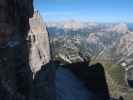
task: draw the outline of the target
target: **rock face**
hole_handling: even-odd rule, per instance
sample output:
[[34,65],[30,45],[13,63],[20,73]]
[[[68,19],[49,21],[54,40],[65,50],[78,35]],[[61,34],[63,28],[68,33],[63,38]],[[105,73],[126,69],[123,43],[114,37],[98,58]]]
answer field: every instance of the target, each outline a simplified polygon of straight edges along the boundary
[[30,47],[29,62],[30,63],[32,72],[35,73],[40,70],[42,66],[49,62],[50,57],[49,50],[50,52],[49,48],[49,44],[48,35],[46,28],[46,26],[43,21],[43,20],[38,11],[35,11],[34,15],[32,19],[30,19],[30,28],[31,28],[29,33],[28,36],[29,34],[28,38],[30,43]]
[[128,32],[127,34],[123,35],[119,42],[118,41],[116,53],[118,56],[118,54],[123,56],[119,58],[122,58],[119,60],[121,61],[119,62],[124,61],[129,65],[133,64],[132,63],[132,59],[133,51],[132,53],[133,47],[132,43],[133,41],[132,37],[133,39],[133,32]]
[[133,44],[132,46],[133,40],[133,32],[128,32],[128,33],[122,36],[122,37],[116,46],[115,50],[116,49],[115,55],[116,57],[116,61],[118,61],[124,68],[126,72],[125,78],[127,79],[125,80],[131,80],[132,82],[129,82],[133,84],[133,83],[132,79],[133,81],[133,58],[132,60],[133,54]]
[[33,13],[33,0],[22,0],[24,1],[16,0],[0,0],[0,100],[29,100],[31,84],[32,80],[32,73],[29,66],[28,62],[28,56],[29,52],[26,38],[27,36],[27,34],[30,28],[29,25],[29,18],[32,17]]
[[124,33],[128,32],[128,26],[126,24],[122,23],[115,25],[114,26],[112,29],[112,31],[120,33]]

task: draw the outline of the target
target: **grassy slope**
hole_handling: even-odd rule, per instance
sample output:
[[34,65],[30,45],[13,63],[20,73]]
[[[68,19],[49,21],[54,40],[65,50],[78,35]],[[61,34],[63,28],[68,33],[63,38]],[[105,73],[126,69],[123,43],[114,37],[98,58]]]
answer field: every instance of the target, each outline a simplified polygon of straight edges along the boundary
[[125,98],[125,100],[132,100],[133,96],[133,92],[129,92],[124,79],[125,75],[124,69],[119,65],[110,63],[108,62],[95,61],[95,60],[93,61],[92,59],[91,64],[93,64],[99,62],[103,64],[105,70],[106,76],[107,81],[110,93],[111,96],[115,97],[124,96]]

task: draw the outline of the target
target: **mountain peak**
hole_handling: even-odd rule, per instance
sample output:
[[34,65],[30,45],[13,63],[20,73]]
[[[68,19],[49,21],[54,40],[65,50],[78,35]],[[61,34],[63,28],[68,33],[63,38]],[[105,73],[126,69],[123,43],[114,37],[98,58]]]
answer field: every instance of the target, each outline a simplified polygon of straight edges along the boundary
[[120,24],[115,25],[112,30],[117,32],[120,33],[124,33],[128,32],[128,28],[127,24],[123,23],[118,23]]

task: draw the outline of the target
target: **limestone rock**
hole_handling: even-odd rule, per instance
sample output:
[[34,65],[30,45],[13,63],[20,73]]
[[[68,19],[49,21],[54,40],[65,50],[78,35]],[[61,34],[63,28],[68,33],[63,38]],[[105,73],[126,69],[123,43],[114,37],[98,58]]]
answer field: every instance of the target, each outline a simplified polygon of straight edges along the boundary
[[128,32],[128,28],[127,24],[123,23],[119,23],[121,24],[114,25],[114,28],[113,26],[112,31],[120,33],[124,33]]
[[49,62],[50,57],[49,50],[49,46],[48,33],[46,29],[46,25],[45,25],[41,16],[38,11],[35,11],[34,15],[30,20],[30,26],[31,28],[29,33],[28,36],[29,41],[30,45],[29,64],[30,62],[32,72],[35,73],[41,69],[42,65],[44,65]]

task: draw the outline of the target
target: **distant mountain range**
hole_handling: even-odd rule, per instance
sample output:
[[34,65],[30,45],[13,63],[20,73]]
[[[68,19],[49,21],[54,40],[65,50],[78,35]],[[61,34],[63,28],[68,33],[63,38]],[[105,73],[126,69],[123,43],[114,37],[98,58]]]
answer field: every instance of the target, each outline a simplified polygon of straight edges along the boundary
[[[121,88],[115,86],[119,85],[124,83],[123,80],[133,80],[133,52],[133,24],[119,23],[104,23],[86,22],[82,22],[71,20],[72,21],[53,22],[47,23],[48,31],[50,33],[51,37],[51,43],[53,46],[53,50],[55,59],[59,60],[63,63],[71,63],[81,61],[85,58],[90,58],[91,62],[95,62],[106,63],[105,66],[107,66],[107,68],[105,67],[106,70],[112,78],[108,77],[111,88],[116,88],[119,90],[110,89],[113,90],[112,94],[117,92],[117,94],[120,93],[121,95]],[[112,84],[112,79],[115,80],[113,85]],[[119,87],[125,88],[124,85],[122,86]],[[120,80],[117,83],[116,80]],[[81,52],[82,56],[80,54]]]
[[[85,48],[87,52],[92,51],[88,54],[90,54],[90,56],[94,56],[96,53],[97,57],[100,54],[101,57],[101,53],[100,53],[97,55],[98,51],[104,50],[103,55],[105,55],[105,53],[110,51],[115,48],[120,49],[119,52],[120,53],[122,49],[123,49],[124,49],[130,44],[130,50],[132,44],[129,43],[130,42],[125,42],[125,40],[132,41],[132,36],[133,32],[129,28],[128,25],[130,24],[122,23],[103,23],[87,22],[83,22],[72,20],[68,21],[56,22],[51,22],[47,23],[49,33],[51,34],[51,37],[53,37],[54,42],[61,41],[62,41],[62,44],[67,44],[67,46],[70,45],[74,44],[73,46],[81,45],[82,44],[86,45],[86,48]],[[122,44],[124,44],[126,45],[122,48],[121,47]],[[128,49],[128,53],[131,54],[131,51],[129,50]],[[115,50],[114,53],[118,51],[116,50]],[[89,51],[87,51],[87,49],[88,47]],[[112,58],[112,54],[110,52],[111,56]],[[66,42],[69,40],[69,43]],[[122,60],[124,56],[125,55],[123,55]],[[78,42],[79,44],[75,43]],[[75,38],[75,42],[74,40]],[[97,52],[95,52],[96,50]],[[125,52],[127,52],[126,50]]]
[[106,28],[106,31],[113,31],[124,32],[128,30],[128,25],[131,29],[132,25],[133,24],[118,23],[103,23],[89,22],[84,22],[73,20],[68,20],[70,21],[66,21],[52,22],[47,22],[47,26],[53,28],[61,29],[70,30],[76,30],[74,31],[84,29],[100,28]]

